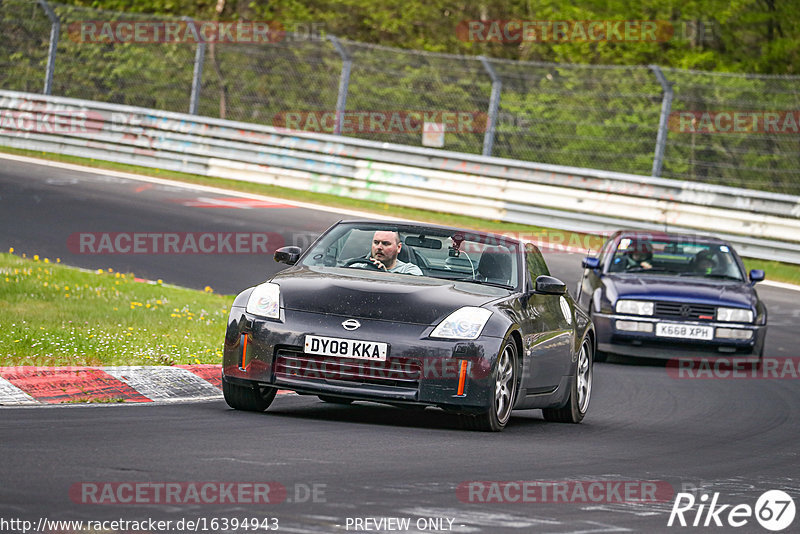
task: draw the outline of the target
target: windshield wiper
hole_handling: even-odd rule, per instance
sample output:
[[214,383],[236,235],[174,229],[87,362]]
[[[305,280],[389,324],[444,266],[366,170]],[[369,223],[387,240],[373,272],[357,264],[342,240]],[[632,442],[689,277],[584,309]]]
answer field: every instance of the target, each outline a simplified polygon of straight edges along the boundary
[[665,272],[671,273],[675,271],[672,271],[667,269],[657,268],[651,268],[647,269],[642,267],[635,267],[622,272],[624,273],[637,272],[649,272],[647,273],[658,272],[662,273]]
[[707,274],[703,276],[707,278],[724,279],[742,281],[741,278],[725,274]]
[[687,276],[707,278],[720,279],[725,279],[732,280],[741,281],[741,278],[725,274],[710,274],[689,272],[679,273],[679,276]]
[[487,285],[495,287],[498,287],[506,289],[514,289],[510,285],[476,279],[469,277],[471,278],[461,278],[449,279],[455,281],[460,281],[473,283],[481,285]]

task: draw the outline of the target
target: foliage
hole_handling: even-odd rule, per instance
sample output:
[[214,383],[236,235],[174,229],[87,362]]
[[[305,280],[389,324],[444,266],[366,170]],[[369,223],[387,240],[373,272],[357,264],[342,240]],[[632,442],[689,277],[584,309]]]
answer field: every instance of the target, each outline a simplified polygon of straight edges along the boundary
[[[84,20],[174,20],[185,14],[197,20],[273,20],[294,31],[278,42],[262,44],[217,44],[206,51],[197,112],[202,115],[279,126],[285,113],[335,112],[344,60],[325,34],[338,35],[352,63],[346,109],[359,112],[436,111],[466,112],[486,117],[493,83],[477,55],[489,56],[502,85],[492,156],[648,175],[652,172],[663,92],[649,64],[660,65],[675,94],[671,111],[797,111],[800,76],[732,75],[721,71],[784,74],[797,73],[800,12],[787,0],[682,0],[664,1],[583,0],[574,6],[545,0],[483,0],[479,2],[432,0],[425,2],[353,0],[278,0],[273,2],[160,0],[75,0],[68,4],[51,4],[62,21],[52,94],[181,112],[188,112],[196,47],[193,43],[87,43],[69,38],[69,25]],[[795,194],[800,194],[798,134],[740,133],[720,135],[669,130],[661,177]],[[466,42],[456,30],[461,21],[472,20],[662,20],[670,23],[675,33],[664,42]],[[6,0],[0,3],[0,31],[9,38],[0,44],[0,88],[39,92],[43,85],[50,25],[42,9],[29,0]],[[447,131],[444,149],[477,154],[483,153],[484,130]],[[366,130],[344,134],[382,142],[421,145],[422,133]]]

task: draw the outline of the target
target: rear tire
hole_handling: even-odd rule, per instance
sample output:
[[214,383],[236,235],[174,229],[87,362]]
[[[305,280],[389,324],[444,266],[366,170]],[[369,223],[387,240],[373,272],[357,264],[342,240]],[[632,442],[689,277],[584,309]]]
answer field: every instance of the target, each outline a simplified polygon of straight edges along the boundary
[[503,430],[510,418],[516,398],[517,366],[517,347],[513,339],[509,338],[505,342],[497,358],[493,375],[493,394],[487,411],[479,414],[464,414],[460,416],[462,428],[470,430],[499,432]]
[[323,402],[335,404],[346,405],[352,404],[353,400],[351,399],[341,398],[332,396],[322,395],[318,395],[318,398]]
[[588,409],[591,394],[593,378],[593,361],[597,361],[592,354],[592,343],[588,337],[583,340],[579,354],[574,377],[567,403],[562,408],[548,408],[542,409],[544,419],[551,422],[574,423],[581,423]]
[[223,378],[222,383],[223,394],[226,402],[230,407],[238,410],[260,412],[265,411],[271,404],[274,399],[277,392],[277,388],[271,387],[263,387],[255,385],[251,386],[244,386],[230,383]]

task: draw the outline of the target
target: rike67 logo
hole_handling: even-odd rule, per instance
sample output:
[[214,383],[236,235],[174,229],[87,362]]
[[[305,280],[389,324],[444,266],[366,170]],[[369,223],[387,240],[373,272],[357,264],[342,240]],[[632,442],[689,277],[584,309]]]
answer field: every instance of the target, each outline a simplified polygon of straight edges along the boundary
[[783,531],[793,523],[796,511],[795,504],[791,496],[781,490],[770,490],[760,496],[753,507],[748,504],[719,504],[719,493],[715,492],[710,499],[708,494],[703,494],[697,499],[694,494],[681,492],[677,494],[668,520],[667,526],[694,527],[708,527],[713,526],[738,528],[749,524],[753,518],[764,528],[774,532]]

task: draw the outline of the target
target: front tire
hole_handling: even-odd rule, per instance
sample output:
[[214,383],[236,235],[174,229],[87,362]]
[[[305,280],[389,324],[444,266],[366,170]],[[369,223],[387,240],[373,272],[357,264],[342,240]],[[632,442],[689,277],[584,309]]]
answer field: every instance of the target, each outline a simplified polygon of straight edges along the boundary
[[260,412],[264,412],[271,404],[274,399],[278,389],[274,387],[261,387],[256,385],[250,386],[244,386],[230,383],[223,378],[222,383],[223,394],[226,402],[230,407],[238,410]]
[[513,339],[509,338],[504,344],[497,358],[494,372],[492,376],[494,385],[492,397],[487,411],[476,415],[470,415],[466,414],[461,416],[462,427],[473,430],[499,432],[503,430],[509,420],[516,398],[517,366],[517,346]]
[[583,340],[579,354],[574,377],[566,405],[560,408],[546,408],[542,410],[544,419],[551,422],[574,423],[581,423],[588,409],[591,394],[593,378],[593,362],[597,359],[593,357],[592,343],[588,337]]

